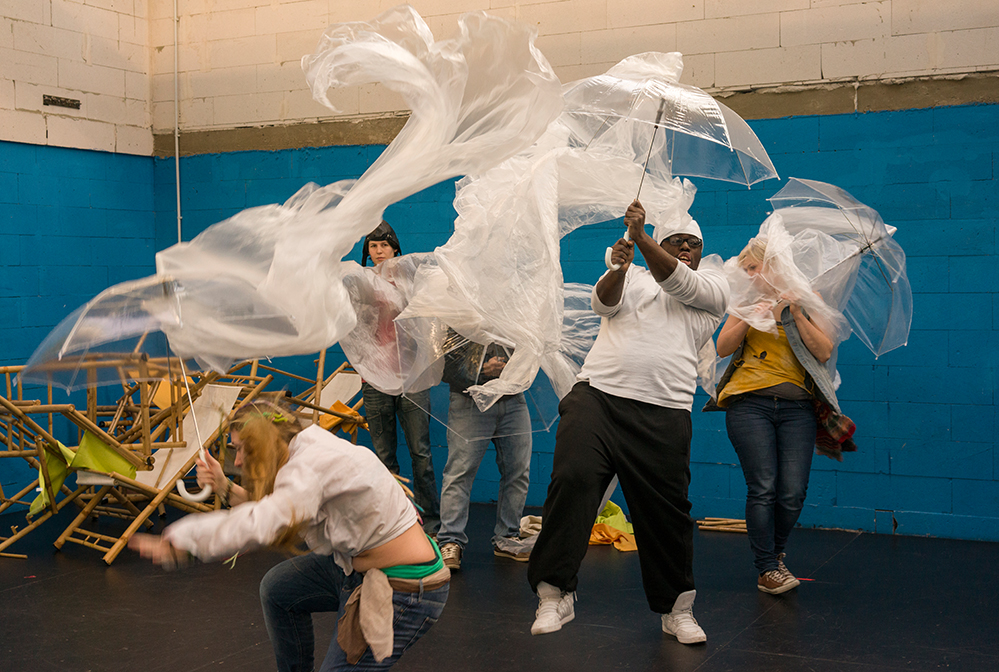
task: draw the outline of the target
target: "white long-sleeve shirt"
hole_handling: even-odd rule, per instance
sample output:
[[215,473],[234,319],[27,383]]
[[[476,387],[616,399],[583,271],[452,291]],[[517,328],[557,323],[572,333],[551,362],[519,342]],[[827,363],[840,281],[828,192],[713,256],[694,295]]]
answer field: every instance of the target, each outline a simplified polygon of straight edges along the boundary
[[697,377],[697,353],[718,326],[725,312],[730,288],[723,274],[712,266],[695,271],[679,262],[673,274],[658,284],[648,269],[633,265],[628,268],[620,302],[613,306],[603,305],[594,289],[591,302],[593,309],[602,318],[598,336],[577,378],[608,394],[675,409],[691,410]]
[[310,549],[321,554],[332,554],[336,563],[349,575],[352,571],[352,557],[396,538],[418,521],[415,509],[394,477],[370,450],[350,443],[314,425],[299,433],[289,444],[289,459],[277,473],[273,493],[257,501],[246,502],[231,509],[186,516],[166,529],[164,535],[174,546],[207,561],[225,558],[235,553],[265,546],[274,541],[283,527],[304,521],[304,538]]

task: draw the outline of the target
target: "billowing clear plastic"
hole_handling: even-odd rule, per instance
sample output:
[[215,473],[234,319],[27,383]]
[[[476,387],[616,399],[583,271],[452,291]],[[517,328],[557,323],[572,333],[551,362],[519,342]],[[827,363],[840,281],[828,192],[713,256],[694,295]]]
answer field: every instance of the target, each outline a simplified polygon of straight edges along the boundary
[[[533,43],[536,32],[525,26],[475,11],[461,16],[456,37],[436,42],[426,24],[410,6],[399,6],[368,22],[340,24],[326,31],[315,54],[302,58],[306,77],[316,99],[328,105],[327,89],[378,82],[404,96],[412,115],[398,136],[359,179],[324,186],[307,185],[285,203],[248,209],[210,228],[188,243],[181,243],[158,254],[156,283],[165,282],[197,290],[178,321],[162,325],[174,354],[195,358],[204,367],[224,369],[232,360],[311,353],[332,345],[354,328],[357,320],[341,274],[345,269],[339,262],[357,242],[378,225],[386,206],[450,177],[483,172],[531,145],[562,109],[560,82]],[[263,320],[255,315],[261,307],[274,314]],[[69,333],[72,325],[58,328]]]

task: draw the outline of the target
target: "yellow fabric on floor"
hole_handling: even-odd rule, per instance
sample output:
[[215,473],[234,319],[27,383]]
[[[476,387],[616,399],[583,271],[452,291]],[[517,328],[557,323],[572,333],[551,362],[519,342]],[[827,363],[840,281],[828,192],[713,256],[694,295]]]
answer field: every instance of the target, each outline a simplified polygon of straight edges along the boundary
[[633,534],[625,533],[620,530],[603,523],[598,523],[593,526],[588,544],[595,545],[602,545],[613,544],[616,549],[623,552],[632,551],[637,551],[637,544]]
[[628,522],[623,510],[613,502],[609,500],[596,519],[588,542],[592,545],[603,545],[612,544],[620,551],[636,551],[637,547],[632,524]]

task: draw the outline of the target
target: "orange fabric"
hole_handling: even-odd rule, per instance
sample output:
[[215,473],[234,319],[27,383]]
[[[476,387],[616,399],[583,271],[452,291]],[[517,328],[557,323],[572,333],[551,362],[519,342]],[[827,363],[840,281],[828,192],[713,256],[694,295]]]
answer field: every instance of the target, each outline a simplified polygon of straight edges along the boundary
[[616,549],[623,552],[632,551],[637,551],[637,545],[634,535],[627,533],[603,523],[598,523],[593,526],[588,544],[595,545],[606,545],[613,544]]
[[337,399],[331,407],[332,410],[353,416],[356,420],[348,421],[336,416],[325,414],[320,414],[319,425],[324,429],[335,432],[338,428],[352,437],[356,437],[357,432],[359,428],[367,429],[367,423],[359,413],[342,402]]

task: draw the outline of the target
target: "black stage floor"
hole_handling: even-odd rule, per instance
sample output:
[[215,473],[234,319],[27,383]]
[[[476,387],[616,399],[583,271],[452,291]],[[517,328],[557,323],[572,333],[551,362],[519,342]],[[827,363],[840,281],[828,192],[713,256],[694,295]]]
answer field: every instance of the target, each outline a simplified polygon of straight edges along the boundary
[[[637,554],[592,546],[581,571],[575,620],[558,633],[533,638],[529,631],[537,601],[526,583],[526,565],[493,557],[489,540],[495,508],[475,504],[470,521],[471,543],[461,570],[453,579],[449,602],[439,623],[395,666],[399,671],[660,670],[679,671],[857,671],[999,670],[999,544],[815,530],[796,530],[788,558],[789,568],[806,581],[794,592],[777,597],[758,593],[745,535],[703,531],[696,535],[695,573],[699,589],[694,613],[708,634],[707,645],[684,646],[661,632],[659,616],[649,613],[641,587]],[[262,623],[257,594],[258,579],[280,557],[267,552],[240,558],[233,569],[216,565],[201,565],[167,574],[126,551],[108,568],[97,551],[71,545],[55,553],[50,544],[69,520],[52,520],[8,550],[30,555],[27,560],[0,558],[0,672],[144,671],[233,670],[248,672],[274,670],[271,648]],[[320,659],[334,630],[332,614],[315,619]],[[24,520],[0,515],[2,531]]]

